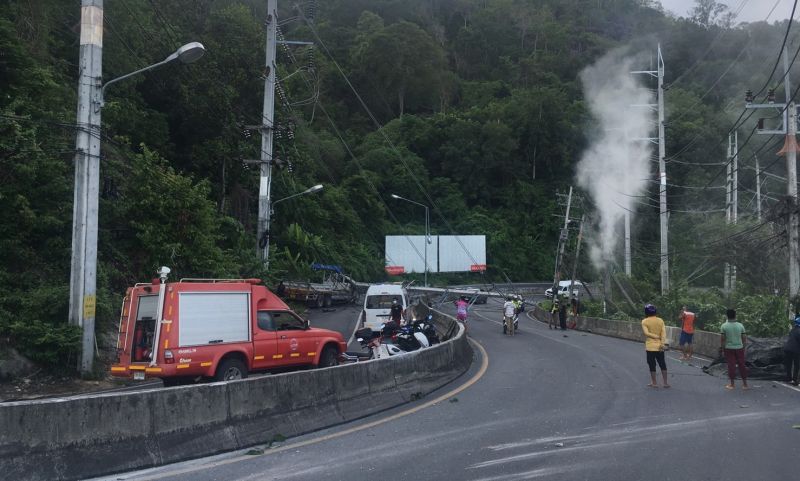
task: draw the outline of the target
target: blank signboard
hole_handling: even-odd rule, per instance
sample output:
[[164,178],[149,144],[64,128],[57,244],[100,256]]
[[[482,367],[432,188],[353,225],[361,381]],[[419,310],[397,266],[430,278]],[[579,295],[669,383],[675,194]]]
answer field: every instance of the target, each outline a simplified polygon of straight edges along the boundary
[[250,337],[250,323],[249,314],[250,308],[249,293],[237,293],[233,292],[219,293],[180,293],[179,302],[179,346],[205,345],[211,343],[248,341]]
[[[386,247],[385,251],[387,267],[403,267],[402,272],[407,273],[413,272],[418,273],[424,273],[425,243],[425,235],[421,236],[386,236]],[[427,246],[428,272],[437,272],[437,253],[438,249],[437,244],[437,236],[431,236],[431,242]]]
[[439,236],[439,272],[471,272],[482,271],[486,269],[486,256],[485,235],[461,235],[457,236]]

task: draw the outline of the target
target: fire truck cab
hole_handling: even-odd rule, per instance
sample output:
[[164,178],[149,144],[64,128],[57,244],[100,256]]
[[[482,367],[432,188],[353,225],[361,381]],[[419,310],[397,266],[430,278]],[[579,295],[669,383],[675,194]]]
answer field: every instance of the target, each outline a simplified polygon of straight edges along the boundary
[[339,354],[345,351],[347,344],[340,333],[324,329],[313,328],[256,279],[238,280],[203,279],[183,279],[179,282],[167,283],[168,268],[162,267],[159,280],[129,288],[124,299],[120,319],[117,347],[118,358],[111,368],[111,375],[136,379],[161,378],[167,386],[198,378],[225,380],[245,378],[251,371],[265,371],[305,365],[323,367],[337,365]]

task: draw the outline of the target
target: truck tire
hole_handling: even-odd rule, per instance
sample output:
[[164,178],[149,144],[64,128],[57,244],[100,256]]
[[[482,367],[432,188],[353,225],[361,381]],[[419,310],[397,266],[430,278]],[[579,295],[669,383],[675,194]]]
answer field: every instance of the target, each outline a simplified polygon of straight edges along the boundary
[[324,305],[324,296],[322,295],[318,295],[315,302],[315,307],[318,308],[322,308]]
[[225,358],[218,366],[214,378],[215,381],[224,381],[247,378],[248,374],[247,368],[242,361],[236,358]]
[[318,366],[319,368],[336,366],[339,364],[338,359],[338,353],[337,349],[329,345],[324,348],[321,354],[320,359]]
[[323,307],[330,307],[332,303],[332,300],[330,295],[325,295],[324,298],[323,303]]

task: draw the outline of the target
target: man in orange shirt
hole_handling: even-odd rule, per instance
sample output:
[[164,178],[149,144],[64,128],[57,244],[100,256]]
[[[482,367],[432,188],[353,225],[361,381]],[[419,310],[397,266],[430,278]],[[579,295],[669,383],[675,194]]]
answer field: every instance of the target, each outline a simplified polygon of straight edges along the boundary
[[682,328],[680,336],[679,345],[683,353],[682,360],[691,360],[693,353],[693,345],[694,323],[697,316],[692,312],[688,311],[686,306],[683,306],[680,314],[681,328]]

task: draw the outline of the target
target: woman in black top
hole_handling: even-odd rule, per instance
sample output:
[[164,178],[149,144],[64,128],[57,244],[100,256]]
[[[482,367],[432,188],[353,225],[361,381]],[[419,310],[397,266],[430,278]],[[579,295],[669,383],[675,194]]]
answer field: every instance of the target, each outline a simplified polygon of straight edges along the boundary
[[800,380],[800,314],[794,319],[794,325],[789,334],[786,342],[784,346],[784,362],[786,370],[786,382],[790,382],[796,386]]

